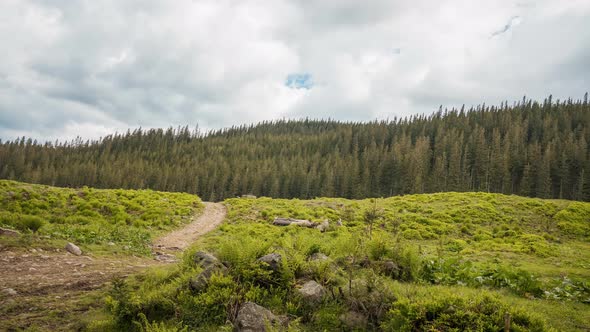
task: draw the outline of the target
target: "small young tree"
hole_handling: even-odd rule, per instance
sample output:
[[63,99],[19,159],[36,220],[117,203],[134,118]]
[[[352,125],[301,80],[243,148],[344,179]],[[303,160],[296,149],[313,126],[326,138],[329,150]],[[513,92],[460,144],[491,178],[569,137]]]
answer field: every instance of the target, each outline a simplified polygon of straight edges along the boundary
[[377,207],[377,200],[375,199],[371,199],[372,207],[368,208],[364,213],[364,220],[368,227],[369,238],[372,238],[372,231],[374,223],[379,220],[383,217],[383,211]]

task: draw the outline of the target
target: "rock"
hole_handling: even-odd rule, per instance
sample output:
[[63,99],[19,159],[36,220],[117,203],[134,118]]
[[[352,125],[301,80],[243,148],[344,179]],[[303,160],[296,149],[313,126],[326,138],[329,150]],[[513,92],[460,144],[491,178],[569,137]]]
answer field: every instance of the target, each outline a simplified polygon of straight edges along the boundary
[[16,237],[20,235],[20,234],[18,231],[9,229],[1,228],[0,229],[0,236],[5,236]]
[[313,254],[309,257],[310,262],[311,261],[324,261],[329,259],[329,257],[322,253],[318,252],[317,252]]
[[115,243],[113,242],[108,242],[107,245],[110,246],[115,246]]
[[258,198],[254,195],[250,194],[244,194],[246,195],[242,195],[241,198],[254,199]]
[[398,276],[400,272],[400,268],[399,267],[394,261],[390,260],[385,260],[387,261],[382,262],[381,266],[382,272],[386,275],[394,277]]
[[283,226],[296,225],[296,226],[312,228],[316,226],[317,224],[312,222],[308,220],[304,220],[288,218],[282,218],[276,217],[273,222],[273,225],[278,226]]
[[66,250],[72,254],[79,256],[83,253],[82,252],[80,248],[74,244],[72,243],[68,243],[65,247]]
[[301,296],[307,301],[317,303],[321,301],[326,292],[324,287],[315,281],[312,280],[305,283],[298,291]]
[[326,220],[319,224],[316,228],[322,232],[324,232],[328,230],[330,226],[330,225],[329,221]]
[[291,224],[294,220],[295,219],[287,218],[282,218],[276,217],[273,222],[273,225],[278,226],[287,226]]
[[211,265],[206,268],[198,275],[190,280],[190,288],[195,291],[201,291],[205,290],[208,285],[210,279],[215,273],[225,275],[227,272],[227,268],[221,264],[215,265]]
[[216,257],[211,254],[201,251],[197,251],[193,257],[193,261],[198,265],[204,268],[206,268],[212,265],[220,265],[219,261]]
[[317,224],[307,220],[297,220],[299,221],[295,221],[290,225],[293,225],[301,227],[314,228]]
[[175,256],[170,254],[162,253],[157,252],[154,258],[156,260],[162,262],[170,262],[170,263],[178,261]]
[[16,296],[18,293],[14,289],[10,288],[6,288],[1,291],[7,295],[12,296]]
[[282,259],[281,255],[277,253],[272,253],[267,255],[266,255],[259,258],[258,261],[265,263],[274,271],[278,271],[281,267]]
[[241,307],[234,323],[236,332],[267,332],[267,325],[276,325],[280,323],[278,318],[272,312],[267,309],[252,302],[246,302]]
[[363,330],[366,328],[367,322],[367,318],[363,315],[360,313],[353,311],[349,311],[339,316],[340,321],[341,321],[344,325],[350,329],[359,330]]

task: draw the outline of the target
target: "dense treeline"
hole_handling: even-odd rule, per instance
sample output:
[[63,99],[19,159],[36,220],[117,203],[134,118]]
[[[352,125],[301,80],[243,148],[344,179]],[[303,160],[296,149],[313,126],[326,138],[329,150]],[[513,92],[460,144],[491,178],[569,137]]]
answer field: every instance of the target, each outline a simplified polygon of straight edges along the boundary
[[257,125],[234,127],[205,134],[186,128],[141,130],[108,136],[96,141],[73,141],[41,144],[26,138],[0,143],[0,178],[62,186],[92,186],[102,188],[150,188],[160,190],[196,193],[205,199],[216,200],[247,193],[275,197],[293,197],[336,196],[358,198],[445,191],[484,191],[540,197],[590,200],[590,107],[586,93],[583,100],[555,101],[550,97],[541,103],[525,99],[512,105],[488,106],[484,105],[469,109],[440,110],[432,115],[365,123],[349,123],[309,120],[264,122]]

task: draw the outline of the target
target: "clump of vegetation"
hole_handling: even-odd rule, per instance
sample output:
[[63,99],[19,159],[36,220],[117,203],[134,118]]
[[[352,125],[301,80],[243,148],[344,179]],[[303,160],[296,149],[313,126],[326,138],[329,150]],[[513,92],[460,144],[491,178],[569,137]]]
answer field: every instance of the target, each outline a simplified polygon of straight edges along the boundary
[[65,240],[88,246],[105,246],[109,243],[136,253],[147,253],[152,236],[171,229],[189,221],[190,217],[203,208],[199,198],[193,195],[180,193],[167,193],[148,190],[105,190],[88,188],[70,189],[28,184],[4,180],[0,180],[0,227],[12,228],[27,233],[32,233],[40,235],[36,240],[49,239]]
[[[245,301],[254,302],[285,318],[291,330],[493,330],[529,331],[576,330],[590,314],[580,314],[590,294],[587,285],[590,256],[585,238],[555,228],[554,235],[559,241],[545,238],[546,226],[562,210],[583,215],[585,206],[570,210],[571,201],[549,201],[482,193],[450,193],[427,195],[415,195],[374,200],[351,201],[342,199],[284,200],[264,198],[227,200],[228,216],[226,223],[203,238],[184,258],[183,263],[168,270],[153,272],[129,280],[126,294],[110,303],[123,303],[127,309],[122,311],[111,305],[112,325],[136,320],[141,326],[170,326],[192,330],[230,330],[238,309]],[[204,270],[191,259],[195,250],[212,252],[227,268],[226,272],[213,275],[205,288],[197,291],[191,289],[189,281]],[[278,227],[271,224],[274,217],[287,217],[318,222],[329,220],[332,226],[326,231],[295,226]],[[320,302],[305,301],[297,290],[310,279],[324,287],[325,293]],[[272,253],[280,255],[283,259],[275,270],[257,260],[261,257]],[[585,228],[582,219],[576,214],[567,221]],[[529,204],[536,208],[525,210],[519,208]],[[421,236],[406,236],[412,231]]]

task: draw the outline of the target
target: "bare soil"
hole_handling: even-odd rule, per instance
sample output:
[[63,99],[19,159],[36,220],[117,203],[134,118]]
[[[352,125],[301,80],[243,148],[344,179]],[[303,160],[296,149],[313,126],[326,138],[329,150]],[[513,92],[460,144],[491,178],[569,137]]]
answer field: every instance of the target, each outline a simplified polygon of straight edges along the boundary
[[90,254],[84,253],[80,256],[75,256],[62,249],[44,250],[39,248],[19,249],[0,248],[0,331],[14,331],[35,327],[41,330],[76,330],[82,316],[91,309],[101,306],[101,301],[96,298],[102,296],[98,291],[114,278],[127,276],[139,272],[148,267],[165,264],[175,260],[159,259],[163,256],[173,256],[157,250],[180,252],[201,236],[214,229],[224,220],[226,212],[225,207],[219,203],[205,203],[205,209],[202,214],[195,216],[191,223],[154,241],[155,258],[128,256],[116,256],[94,257]]
[[216,228],[223,220],[225,218],[226,212],[225,206],[220,203],[211,203],[205,202],[205,209],[203,213],[195,218],[191,223],[184,227],[175,231],[169,233],[154,242],[154,247],[159,248],[173,250],[184,250],[200,236]]

